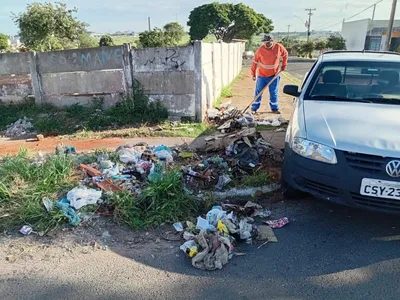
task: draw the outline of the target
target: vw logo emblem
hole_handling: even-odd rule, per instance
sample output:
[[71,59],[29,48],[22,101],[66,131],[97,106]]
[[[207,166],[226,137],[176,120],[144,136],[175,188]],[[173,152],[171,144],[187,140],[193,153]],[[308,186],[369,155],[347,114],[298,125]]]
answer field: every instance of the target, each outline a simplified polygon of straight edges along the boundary
[[391,160],[386,166],[386,171],[389,176],[394,177],[400,177],[400,160]]

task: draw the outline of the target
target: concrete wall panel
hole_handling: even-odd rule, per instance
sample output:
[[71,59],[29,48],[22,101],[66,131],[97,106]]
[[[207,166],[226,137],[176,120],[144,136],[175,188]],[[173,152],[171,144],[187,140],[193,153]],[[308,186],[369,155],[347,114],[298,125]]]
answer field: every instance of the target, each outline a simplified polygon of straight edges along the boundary
[[122,46],[116,46],[114,47],[102,47],[82,49],[77,49],[49,52],[37,53],[39,60],[39,73],[55,73],[66,72],[87,71],[113,69],[123,69],[123,50]]
[[179,71],[194,70],[194,46],[188,46],[186,47],[158,48],[132,49],[132,53],[133,67],[133,72],[145,72],[168,71]]
[[170,116],[179,116],[179,117],[183,116],[194,117],[195,115],[195,104],[196,100],[194,94],[187,94],[185,95],[150,95],[150,100],[160,100],[168,109]]
[[15,103],[23,101],[26,97],[31,96],[33,92],[32,89],[32,82],[29,74],[25,74],[23,75],[12,75],[14,76],[6,75],[0,75],[0,100],[5,103],[9,103],[11,102]]
[[134,74],[134,78],[138,80],[141,83],[142,87],[146,93],[151,95],[160,94],[195,94],[194,77],[194,72],[192,71],[170,72],[166,71],[164,72],[141,72]]
[[48,73],[42,75],[42,82],[45,99],[49,96],[62,95],[67,96],[74,96],[74,94],[87,95],[99,95],[115,93],[125,93],[123,71],[121,70],[109,70],[107,71],[79,72],[59,73]]
[[0,75],[6,75],[17,74],[15,75],[21,74],[25,74],[30,73],[30,63],[31,57],[30,53],[3,53],[5,54],[0,54]]
[[[78,95],[76,96],[54,95],[50,96],[46,96],[45,102],[48,103],[52,104],[58,107],[62,107],[69,106],[76,104],[85,105],[89,105],[93,100],[93,96]],[[114,105],[121,99],[121,95],[119,94],[110,94],[108,95],[100,95],[104,100],[104,105],[106,108]]]

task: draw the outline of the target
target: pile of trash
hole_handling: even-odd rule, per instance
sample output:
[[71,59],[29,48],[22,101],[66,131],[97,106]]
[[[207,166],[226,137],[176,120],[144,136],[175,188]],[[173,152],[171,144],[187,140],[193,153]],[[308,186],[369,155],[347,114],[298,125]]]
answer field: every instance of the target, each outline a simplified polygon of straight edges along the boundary
[[26,117],[22,118],[24,119],[20,119],[15,122],[15,123],[8,125],[6,131],[5,130],[4,135],[5,137],[9,137],[11,138],[24,136],[32,133],[34,127],[32,123],[33,120]]
[[273,229],[280,228],[289,223],[288,218],[283,218],[278,220],[264,221],[265,225],[256,225],[255,218],[267,218],[271,216],[271,211],[265,210],[259,205],[249,201],[244,207],[236,204],[223,204],[220,206],[215,206],[206,214],[205,218],[198,216],[196,225],[190,222],[180,223],[173,224],[176,230],[182,234],[183,242],[180,248],[186,255],[192,259],[192,265],[198,269],[209,270],[221,269],[233,256],[245,255],[235,250],[238,243],[244,243],[248,244],[261,243],[260,248],[270,242],[278,242]]
[[220,127],[216,128],[222,133],[229,133],[244,128],[253,128],[259,125],[265,125],[269,126],[278,127],[289,124],[287,120],[281,116],[271,119],[256,119],[254,115],[250,113],[246,113],[232,106],[231,100],[227,102],[222,104],[217,108],[211,108],[207,110],[208,120],[218,125]]

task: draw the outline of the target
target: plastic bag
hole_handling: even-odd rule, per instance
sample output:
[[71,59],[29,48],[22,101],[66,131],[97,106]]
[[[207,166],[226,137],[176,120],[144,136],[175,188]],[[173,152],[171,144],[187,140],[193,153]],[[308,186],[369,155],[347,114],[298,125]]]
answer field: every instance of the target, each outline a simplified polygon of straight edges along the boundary
[[197,220],[196,228],[205,231],[214,231],[216,230],[215,226],[211,225],[208,220],[204,219],[205,218],[198,217]]
[[153,152],[166,151],[170,153],[172,153],[172,150],[168,147],[165,145],[158,145],[160,146],[156,146],[153,150]]
[[187,241],[179,247],[184,252],[190,257],[194,257],[198,252],[198,246],[194,240],[191,240]]
[[154,151],[154,155],[159,159],[162,161],[167,161],[165,162],[169,163],[173,162],[173,157],[169,151],[165,150],[162,150],[158,151]]
[[217,228],[220,232],[221,232],[225,234],[229,234],[229,232],[226,225],[221,222],[223,221],[219,220],[218,219]]
[[127,148],[125,148],[118,152],[120,161],[126,164],[131,163],[137,163],[139,158],[140,158],[141,154],[137,151],[133,149]]
[[218,220],[224,219],[223,218],[226,216],[226,212],[221,209],[223,208],[219,206],[215,206],[207,213],[206,218],[210,225],[215,226],[213,227],[217,226]]
[[67,199],[70,203],[70,206],[76,209],[80,209],[82,207],[86,205],[92,204],[96,204],[99,199],[100,199],[102,195],[102,191],[97,191],[93,189],[88,189],[85,187],[77,187],[73,189],[67,194]]

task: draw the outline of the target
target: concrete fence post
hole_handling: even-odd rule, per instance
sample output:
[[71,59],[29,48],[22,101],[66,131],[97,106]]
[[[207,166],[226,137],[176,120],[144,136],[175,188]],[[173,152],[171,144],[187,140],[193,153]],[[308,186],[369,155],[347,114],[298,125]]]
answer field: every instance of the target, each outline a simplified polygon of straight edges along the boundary
[[193,41],[194,53],[194,75],[195,97],[195,116],[196,120],[202,122],[204,117],[203,115],[202,106],[203,108],[202,101],[202,78],[203,74],[202,67],[202,42],[200,41],[195,41],[194,43]]
[[131,96],[132,92],[133,81],[132,66],[131,47],[129,43],[124,43],[123,46],[122,50],[123,68],[125,83],[125,91],[128,96]]
[[214,102],[219,96],[218,94],[217,96],[216,79],[216,65],[217,65],[216,61],[215,44],[213,41],[212,46],[212,77],[213,95],[212,100],[210,105],[212,106]]
[[35,99],[35,104],[42,104],[43,102],[43,92],[41,76],[39,72],[39,59],[35,52],[30,52],[29,55],[29,63],[32,86],[32,87]]

